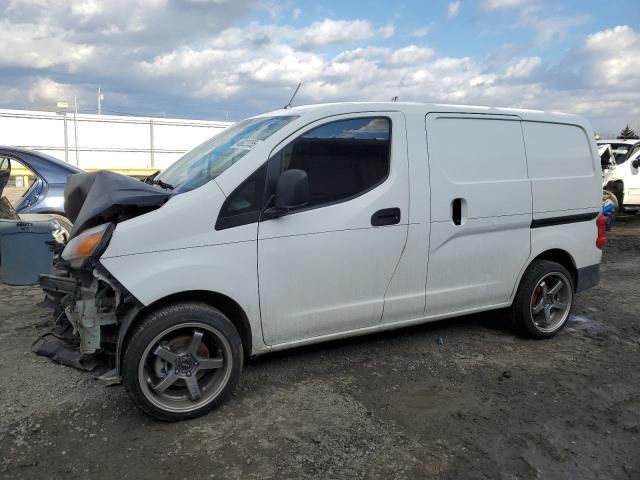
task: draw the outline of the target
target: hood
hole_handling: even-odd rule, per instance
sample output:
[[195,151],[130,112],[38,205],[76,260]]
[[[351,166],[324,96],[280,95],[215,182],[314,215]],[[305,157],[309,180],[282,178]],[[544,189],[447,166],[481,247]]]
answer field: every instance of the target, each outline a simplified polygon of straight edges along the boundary
[[161,207],[174,193],[124,175],[106,171],[88,173],[80,173],[69,176],[65,187],[64,202],[65,213],[74,224],[70,237],[71,239],[88,228],[107,222],[120,222],[147,213]]

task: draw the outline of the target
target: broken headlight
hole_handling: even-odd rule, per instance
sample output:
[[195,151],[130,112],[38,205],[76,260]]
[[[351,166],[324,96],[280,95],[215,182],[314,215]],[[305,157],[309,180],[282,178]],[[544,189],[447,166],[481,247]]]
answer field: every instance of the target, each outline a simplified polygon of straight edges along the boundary
[[87,230],[72,239],[68,242],[61,255],[64,260],[68,262],[72,268],[82,268],[92,258],[101,254],[105,249],[109,241],[115,225],[112,223],[106,223]]

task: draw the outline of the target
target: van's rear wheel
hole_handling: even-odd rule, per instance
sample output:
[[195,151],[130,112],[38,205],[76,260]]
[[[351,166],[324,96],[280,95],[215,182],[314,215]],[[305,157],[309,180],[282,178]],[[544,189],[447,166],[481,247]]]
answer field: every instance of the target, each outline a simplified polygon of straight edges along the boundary
[[511,308],[510,315],[514,326],[518,332],[534,338],[549,338],[557,334],[565,325],[570,315],[573,304],[575,287],[572,276],[564,266],[555,262],[544,260],[535,260],[528,268],[521,281],[513,304]]
[[175,421],[197,417],[211,410],[229,394],[237,383],[242,369],[243,357],[242,343],[239,335],[233,324],[218,310],[204,303],[192,302],[167,306],[153,312],[136,328],[127,344],[122,363],[122,372],[125,388],[135,404],[147,414],[164,421]]

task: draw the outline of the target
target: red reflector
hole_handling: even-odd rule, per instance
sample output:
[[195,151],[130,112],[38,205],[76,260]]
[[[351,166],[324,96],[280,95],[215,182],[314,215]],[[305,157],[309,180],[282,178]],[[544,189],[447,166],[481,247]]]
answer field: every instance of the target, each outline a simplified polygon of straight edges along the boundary
[[602,250],[606,244],[606,217],[601,214],[596,218],[597,230],[598,233],[596,241],[596,247]]

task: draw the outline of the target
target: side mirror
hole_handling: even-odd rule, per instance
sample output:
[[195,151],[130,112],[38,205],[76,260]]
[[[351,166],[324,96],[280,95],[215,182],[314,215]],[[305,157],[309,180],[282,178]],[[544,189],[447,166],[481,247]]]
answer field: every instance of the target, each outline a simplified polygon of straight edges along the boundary
[[276,208],[288,210],[293,208],[297,208],[303,206],[309,202],[309,185],[307,173],[305,171],[297,169],[290,169],[283,172],[280,176],[277,183],[274,204]]
[[636,169],[640,166],[640,158],[636,158],[632,163],[633,168],[637,168]]
[[282,172],[277,182],[273,206],[265,211],[269,218],[277,218],[285,214],[291,209],[301,207],[307,204],[309,200],[309,186],[308,177],[305,171],[297,169],[290,169]]

